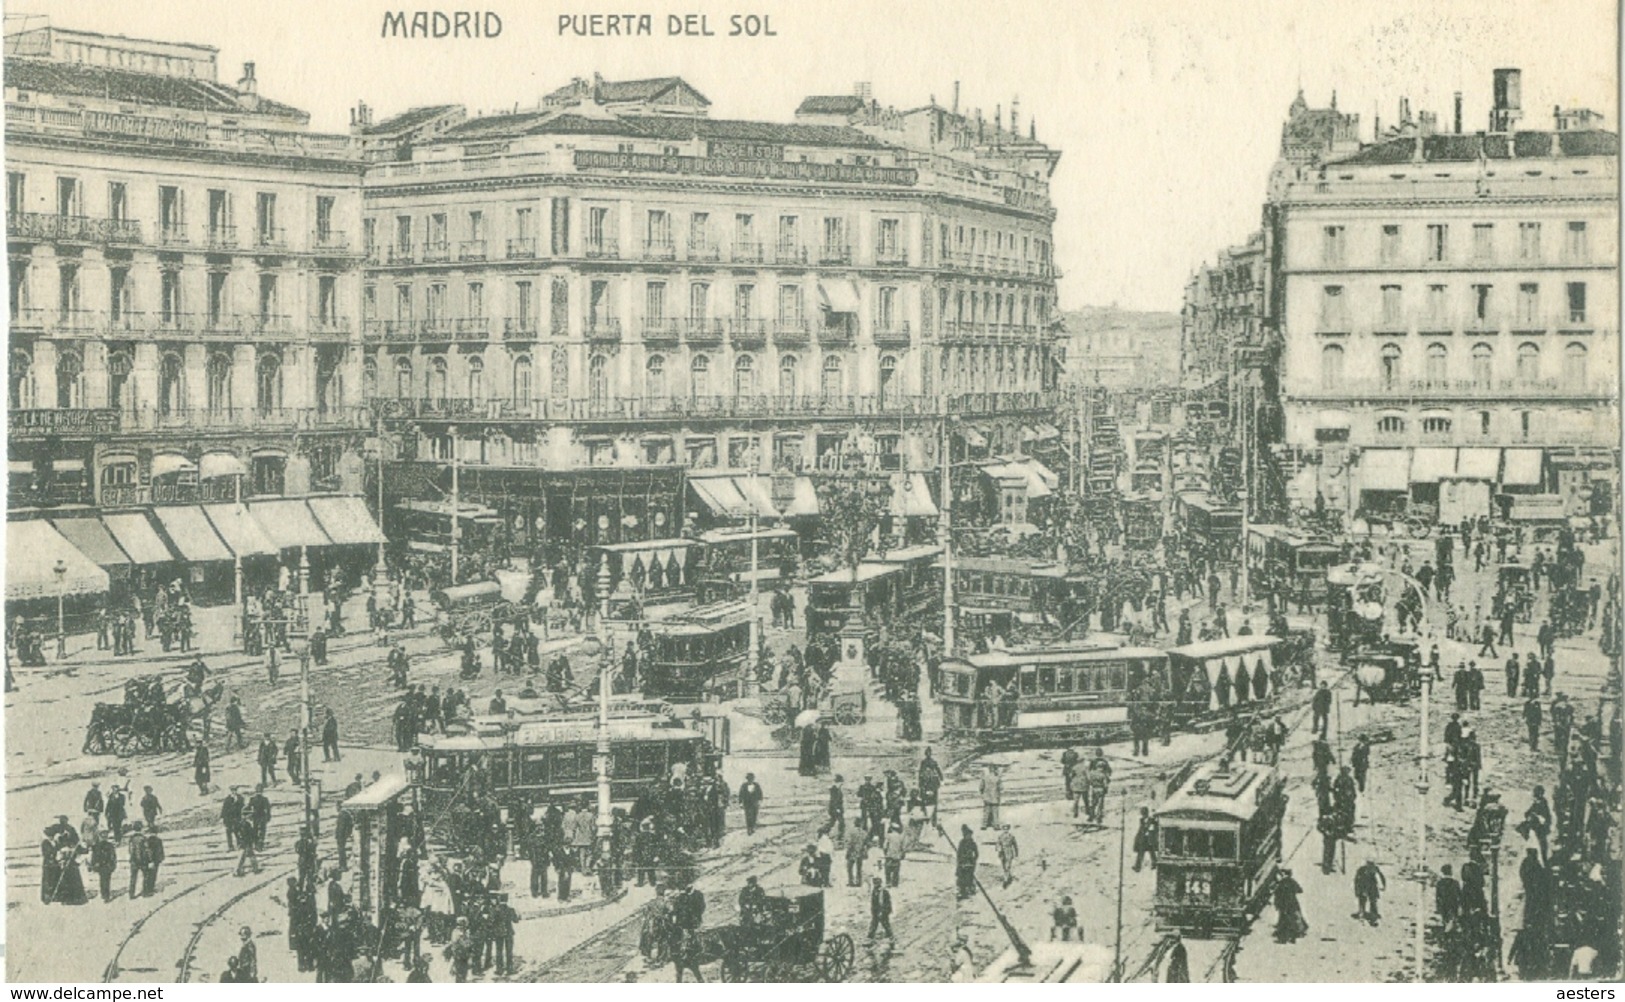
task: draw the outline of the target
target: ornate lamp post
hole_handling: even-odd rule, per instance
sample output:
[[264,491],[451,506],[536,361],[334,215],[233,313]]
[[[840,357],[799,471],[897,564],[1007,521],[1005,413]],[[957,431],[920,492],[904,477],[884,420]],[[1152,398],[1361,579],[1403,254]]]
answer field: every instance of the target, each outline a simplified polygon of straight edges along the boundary
[[589,660],[597,661],[599,688],[596,760],[597,784],[597,821],[596,825],[601,865],[607,865],[613,831],[612,801],[611,752],[609,725],[611,647],[594,632],[588,634],[582,645],[582,650]]
[[64,608],[65,594],[65,584],[68,567],[64,560],[58,559],[53,568],[57,585],[57,656],[59,660],[66,659],[65,620]]

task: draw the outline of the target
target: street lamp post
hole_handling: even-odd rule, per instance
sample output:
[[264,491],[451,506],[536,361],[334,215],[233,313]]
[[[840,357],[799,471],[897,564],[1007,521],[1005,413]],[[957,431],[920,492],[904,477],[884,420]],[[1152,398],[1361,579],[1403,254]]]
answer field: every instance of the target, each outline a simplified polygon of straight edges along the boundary
[[[583,644],[583,652],[588,658],[597,660],[599,689],[596,757],[597,761],[597,816],[596,829],[601,867],[607,866],[613,834],[611,758],[609,719],[611,679],[612,645],[599,639],[596,632],[588,635]],[[607,881],[603,886],[608,893]]]
[[299,654],[301,695],[300,726],[299,730],[301,775],[304,816],[304,822],[311,827],[312,835],[315,836],[315,821],[312,794],[312,782],[308,739],[312,721],[312,709],[310,697],[310,679],[311,653],[308,637],[303,643]]
[[64,560],[58,559],[53,568],[57,585],[57,656],[59,660],[66,659],[65,613],[65,584],[68,567]]

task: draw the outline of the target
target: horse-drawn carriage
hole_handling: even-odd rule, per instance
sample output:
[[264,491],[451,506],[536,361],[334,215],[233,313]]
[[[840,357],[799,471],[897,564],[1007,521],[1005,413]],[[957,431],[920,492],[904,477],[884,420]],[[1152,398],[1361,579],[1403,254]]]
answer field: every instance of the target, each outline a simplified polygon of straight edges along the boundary
[[473,636],[480,645],[488,643],[495,626],[525,618],[526,612],[522,606],[505,598],[500,584],[494,580],[432,590],[429,596],[439,611],[437,629],[442,639],[450,645],[459,645],[466,636]]
[[172,702],[166,699],[162,677],[153,674],[126,681],[123,704],[97,703],[93,710],[82,749],[85,754],[114,753],[121,757],[144,753],[186,750],[205,737],[211,708],[223,690],[223,685],[217,684],[209,690],[182,696]]
[[1387,640],[1362,645],[1351,658],[1360,693],[1373,702],[1407,702],[1420,694],[1422,683],[1422,660],[1419,645],[1413,642]]
[[825,912],[823,891],[796,887],[780,894],[761,894],[736,925],[721,926],[685,934],[675,928],[669,913],[658,910],[651,914],[644,935],[644,952],[650,963],[674,962],[680,975],[684,969],[698,974],[701,965],[720,960],[721,980],[728,982],[844,982],[854,967],[855,945],[852,937],[844,932],[825,938]]

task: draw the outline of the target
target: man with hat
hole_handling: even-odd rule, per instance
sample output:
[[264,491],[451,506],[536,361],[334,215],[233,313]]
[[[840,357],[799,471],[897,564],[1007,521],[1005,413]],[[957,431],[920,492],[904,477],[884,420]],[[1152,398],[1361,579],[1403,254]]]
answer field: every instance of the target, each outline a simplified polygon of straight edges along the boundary
[[111,879],[117,864],[117,856],[116,847],[112,840],[110,832],[101,831],[91,849],[89,868],[98,878],[100,895],[104,903],[111,900]]
[[958,898],[962,900],[975,894],[976,869],[979,858],[979,848],[976,843],[974,834],[969,825],[961,825],[961,837],[956,848],[956,887]]
[[872,881],[870,896],[871,923],[869,928],[868,939],[873,940],[879,930],[883,928],[888,939],[895,939],[890,923],[890,918],[892,911],[892,896],[880,877],[875,877]]
[[510,906],[508,893],[503,892],[496,894],[488,915],[488,937],[494,945],[494,973],[501,975],[512,975],[514,971],[513,951],[515,936],[515,924],[519,919],[517,912]]
[[753,835],[756,829],[759,810],[763,797],[762,787],[757,783],[755,773],[747,773],[745,779],[738,792],[738,798],[743,810],[747,835]]
[[126,794],[121,786],[115,784],[109,791],[106,802],[105,817],[108,824],[112,831],[115,840],[122,839],[126,817]]
[[469,926],[468,916],[459,916],[450,940],[444,950],[444,955],[451,964],[456,982],[463,983],[467,981],[473,950],[473,946]]

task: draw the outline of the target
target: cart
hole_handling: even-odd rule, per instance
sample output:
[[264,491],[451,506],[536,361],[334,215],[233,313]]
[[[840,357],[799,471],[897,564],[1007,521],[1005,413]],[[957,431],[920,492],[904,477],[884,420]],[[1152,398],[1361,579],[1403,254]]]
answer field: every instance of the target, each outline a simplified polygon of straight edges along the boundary
[[796,982],[812,980],[827,982],[844,982],[854,967],[855,947],[852,937],[842,932],[826,939],[823,890],[808,893],[769,895],[762,900],[750,922],[727,928],[720,975],[725,982],[763,981],[774,982]]
[[1422,687],[1421,658],[1418,645],[1410,642],[1391,641],[1383,643],[1361,646],[1352,657],[1353,669],[1361,693],[1371,702],[1407,702],[1419,695]]
[[94,755],[111,753],[124,757],[145,753],[182,751],[192,747],[205,736],[208,714],[224,689],[221,683],[198,695],[184,696],[172,702],[166,700],[162,678],[156,674],[128,680],[125,685],[123,704],[98,703],[94,706],[82,747],[83,754]]

